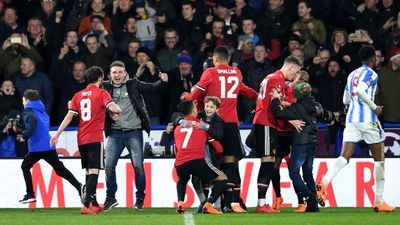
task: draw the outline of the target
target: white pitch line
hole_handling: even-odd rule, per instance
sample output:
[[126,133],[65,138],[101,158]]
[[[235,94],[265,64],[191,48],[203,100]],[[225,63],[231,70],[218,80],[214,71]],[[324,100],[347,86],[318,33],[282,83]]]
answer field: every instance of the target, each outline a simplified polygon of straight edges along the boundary
[[185,213],[184,216],[184,224],[187,225],[195,225],[194,218],[192,214],[190,213]]

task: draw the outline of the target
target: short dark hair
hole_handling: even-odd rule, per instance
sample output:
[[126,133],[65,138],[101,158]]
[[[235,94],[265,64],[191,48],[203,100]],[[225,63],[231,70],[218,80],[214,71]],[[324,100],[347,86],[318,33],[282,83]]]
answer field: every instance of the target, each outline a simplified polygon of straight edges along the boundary
[[375,48],[371,45],[364,45],[359,49],[358,54],[363,63],[364,63],[375,57]]
[[38,91],[33,89],[28,89],[24,91],[23,97],[28,100],[38,100],[40,99],[40,95]]
[[115,67],[115,66],[118,67],[123,67],[125,70],[125,64],[121,61],[117,60],[113,62],[112,62],[110,66],[110,68]]
[[194,105],[192,100],[183,100],[185,101],[181,101],[177,106],[178,111],[185,115],[186,116],[190,115],[192,112],[195,106]]
[[99,40],[99,36],[97,34],[91,33],[92,34],[88,34],[86,37],[85,42],[86,43],[89,38],[95,37],[98,42]]
[[181,6],[186,5],[190,5],[192,9],[195,9],[195,3],[193,1],[189,0],[183,0],[181,4]]
[[207,103],[211,101],[215,106],[216,104],[217,109],[219,109],[221,105],[221,102],[219,98],[215,96],[206,96],[204,99],[204,103]]
[[21,59],[28,59],[34,64],[35,68],[37,67],[37,63],[35,58],[30,54],[26,53],[23,53],[21,57]]
[[96,83],[100,77],[103,78],[104,78],[104,74],[103,69],[97,66],[92,66],[86,71],[85,76],[85,78],[88,83]]
[[214,48],[213,56],[214,56],[219,59],[226,61],[228,61],[229,57],[229,52],[227,48],[222,46],[221,46]]
[[285,57],[284,64],[292,64],[297,65],[301,67],[304,65],[296,58],[292,56],[288,56],[286,59]]

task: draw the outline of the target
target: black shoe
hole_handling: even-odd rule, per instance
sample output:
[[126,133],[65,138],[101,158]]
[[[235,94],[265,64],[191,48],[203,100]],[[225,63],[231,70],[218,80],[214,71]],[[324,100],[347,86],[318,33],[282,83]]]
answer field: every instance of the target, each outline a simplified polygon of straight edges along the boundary
[[28,195],[24,195],[23,199],[19,200],[20,203],[25,204],[29,203],[36,202],[36,200],[35,196],[31,194],[26,194]]
[[306,208],[306,212],[319,212],[318,203],[316,197],[317,196],[311,195],[306,199],[307,206]]
[[81,203],[83,204],[85,203],[86,195],[86,185],[84,184],[82,185],[81,183],[80,187],[79,192]]
[[108,211],[112,209],[113,208],[118,205],[118,203],[116,199],[114,198],[106,198],[106,200],[104,204],[104,211]]
[[194,214],[196,214],[203,213],[203,209],[205,202],[204,203],[200,203],[200,204],[194,212]]
[[231,207],[225,206],[223,209],[223,213],[233,213],[234,212]]
[[136,202],[134,206],[135,209],[141,212],[143,211],[143,207],[144,203],[143,199],[136,199]]

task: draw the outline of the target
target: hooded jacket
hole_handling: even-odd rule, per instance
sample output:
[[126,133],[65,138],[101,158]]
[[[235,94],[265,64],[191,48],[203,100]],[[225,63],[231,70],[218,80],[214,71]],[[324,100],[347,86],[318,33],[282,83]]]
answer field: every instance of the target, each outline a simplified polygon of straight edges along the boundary
[[315,115],[315,99],[311,96],[298,99],[297,102],[286,108],[280,109],[280,103],[279,99],[273,99],[271,103],[271,108],[273,113],[276,118],[287,120],[303,120],[305,123],[305,125],[300,132],[294,131],[293,144],[294,145],[317,144],[317,123]]
[[55,150],[55,146],[50,146],[50,136],[49,131],[50,125],[49,116],[46,114],[45,107],[41,100],[30,100],[28,104],[25,107],[23,114],[23,119],[25,128],[22,134],[25,140],[28,140],[28,152],[40,152],[51,151]]

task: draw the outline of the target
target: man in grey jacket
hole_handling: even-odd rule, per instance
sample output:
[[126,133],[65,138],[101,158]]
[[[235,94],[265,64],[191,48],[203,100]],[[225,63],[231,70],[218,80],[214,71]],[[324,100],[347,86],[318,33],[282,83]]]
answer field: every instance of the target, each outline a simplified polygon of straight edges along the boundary
[[112,98],[122,109],[121,117],[119,121],[112,121],[109,116],[106,120],[105,131],[108,140],[106,148],[105,169],[106,176],[107,196],[104,205],[104,210],[107,211],[118,205],[115,195],[117,188],[115,167],[122,152],[126,146],[130,154],[130,158],[134,168],[135,174],[136,194],[135,209],[142,212],[145,196],[145,174],[143,164],[143,129],[149,134],[150,130],[149,116],[141,93],[158,91],[163,89],[168,81],[168,75],[164,73],[160,73],[160,81],[153,83],[147,83],[140,81],[136,78],[130,79],[126,72],[124,63],[120,61],[114,61],[110,67],[110,76],[111,80],[103,83],[103,88],[109,92]]

